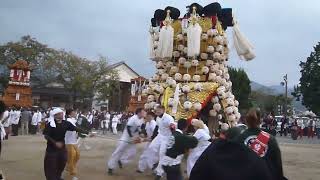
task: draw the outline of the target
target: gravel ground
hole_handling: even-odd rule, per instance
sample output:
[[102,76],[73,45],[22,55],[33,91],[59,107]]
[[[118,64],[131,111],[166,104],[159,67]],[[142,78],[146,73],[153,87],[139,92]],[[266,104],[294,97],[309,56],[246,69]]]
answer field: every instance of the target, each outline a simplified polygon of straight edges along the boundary
[[[4,146],[0,161],[0,168],[4,173],[7,179],[5,180],[44,180],[43,167],[43,159],[45,147],[45,142],[41,136],[20,136],[18,137],[10,137],[10,141],[5,141],[3,145]],[[106,174],[106,160],[108,159],[115,147],[117,136],[109,136],[105,138],[97,137],[92,138],[87,141],[92,148],[91,150],[87,150],[81,149],[81,158],[79,164],[79,179],[84,180],[153,180],[152,172],[150,171],[142,175],[135,172],[136,169],[137,159],[131,164],[120,170],[116,170],[114,176],[111,177]],[[320,141],[315,139],[313,140],[309,140],[305,138],[302,140],[293,141],[288,138],[278,138],[282,152],[285,175],[291,180],[320,180]],[[143,145],[139,145],[140,151]],[[64,179],[69,180],[67,176]]]

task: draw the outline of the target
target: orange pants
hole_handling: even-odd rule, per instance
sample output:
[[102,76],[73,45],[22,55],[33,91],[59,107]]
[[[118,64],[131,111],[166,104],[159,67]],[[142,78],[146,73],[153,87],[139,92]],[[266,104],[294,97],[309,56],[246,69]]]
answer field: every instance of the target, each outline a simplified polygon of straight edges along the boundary
[[77,146],[78,145],[68,144],[66,146],[68,155],[66,169],[70,174],[71,176],[75,176],[77,173],[77,163],[79,160],[80,156],[80,152]]

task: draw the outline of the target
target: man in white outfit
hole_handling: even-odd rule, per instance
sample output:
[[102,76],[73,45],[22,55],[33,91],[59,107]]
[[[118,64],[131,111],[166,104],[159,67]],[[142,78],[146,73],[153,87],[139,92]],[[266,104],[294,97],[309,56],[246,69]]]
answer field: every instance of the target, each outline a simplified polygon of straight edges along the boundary
[[158,157],[152,155],[152,151],[149,147],[151,141],[154,133],[155,127],[156,129],[157,124],[155,120],[155,114],[152,112],[148,112],[145,121],[143,130],[145,137],[144,142],[146,142],[143,153],[141,154],[138,165],[138,168],[137,172],[139,173],[143,173],[147,168],[152,169],[155,161],[158,161]]
[[101,122],[101,127],[103,131],[103,134],[105,134],[106,130],[107,132],[109,128],[110,118],[111,116],[109,112],[106,112],[104,116],[104,118]]
[[171,127],[174,123],[174,118],[168,114],[165,113],[165,109],[164,106],[158,106],[155,112],[157,116],[156,121],[159,128],[159,132],[156,138],[151,142],[150,147],[152,150],[154,155],[159,157],[159,162],[156,171],[157,178],[155,179],[159,179],[163,176],[164,171],[162,167],[162,162],[165,155],[166,149],[166,145],[170,138],[172,134]]
[[108,174],[111,175],[113,174],[113,170],[118,166],[122,169],[122,164],[124,164],[128,163],[133,159],[136,152],[136,147],[135,143],[137,143],[140,139],[139,134],[141,125],[142,125],[144,118],[146,114],[145,110],[139,107],[136,111],[134,116],[133,116],[129,119],[125,129],[118,143],[118,145],[116,149],[112,154],[107,164],[108,168]]
[[112,119],[112,125],[111,123],[112,129],[113,134],[117,134],[117,127],[120,120],[119,118],[119,114],[115,114]]

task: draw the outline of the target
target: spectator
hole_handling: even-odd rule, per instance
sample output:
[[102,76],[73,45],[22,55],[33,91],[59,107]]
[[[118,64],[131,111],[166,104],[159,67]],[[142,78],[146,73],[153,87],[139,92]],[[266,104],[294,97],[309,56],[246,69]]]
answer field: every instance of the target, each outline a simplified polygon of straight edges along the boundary
[[283,175],[282,161],[280,149],[276,140],[273,136],[263,131],[259,128],[261,123],[260,118],[260,112],[254,109],[250,109],[248,113],[246,118],[246,122],[248,129],[243,132],[238,138],[238,142],[246,146],[250,149],[254,151],[258,156],[264,159],[272,175],[274,180],[281,180],[285,179]]
[[221,180],[272,180],[270,172],[265,162],[261,159],[253,152],[251,151],[243,145],[238,143],[234,141],[235,137],[241,132],[235,128],[232,128],[223,133],[226,135],[217,139],[205,150],[196,163],[191,171],[190,180],[205,180],[203,179]]
[[24,108],[21,113],[21,134],[24,135],[28,135],[29,133],[29,124],[31,121],[32,117],[31,113],[28,109]]

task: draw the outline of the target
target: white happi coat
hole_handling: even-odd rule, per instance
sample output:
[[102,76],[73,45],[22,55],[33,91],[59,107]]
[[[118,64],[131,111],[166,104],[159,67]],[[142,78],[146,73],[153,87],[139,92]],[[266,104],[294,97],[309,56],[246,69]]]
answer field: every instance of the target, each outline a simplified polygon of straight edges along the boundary
[[[118,161],[121,161],[122,164],[126,164],[133,160],[134,157],[136,153],[136,145],[131,142],[132,138],[140,137],[139,136],[140,128],[143,122],[143,119],[138,119],[140,118],[137,115],[131,116],[128,121],[127,126],[125,129],[118,143],[116,150],[112,153],[111,157],[108,162],[108,168],[111,169],[115,169],[118,165]],[[127,127],[129,128],[132,136],[131,138],[127,130]]]
[[161,164],[165,155],[166,151],[166,146],[167,142],[170,138],[172,134],[170,127],[170,125],[174,123],[174,121],[173,117],[168,114],[164,113],[162,117],[157,117],[157,123],[159,128],[159,132],[156,138],[151,142],[150,147],[152,150],[154,154],[154,155],[159,157],[159,163],[157,168],[156,169],[156,174],[161,177],[164,172]]
[[191,150],[187,160],[187,174],[189,178],[192,169],[194,165],[205,149],[209,146],[211,142],[208,141],[211,139],[211,138],[209,134],[206,129],[198,129],[193,136],[196,138],[197,138],[198,142],[197,147]]
[[[65,135],[65,144],[74,144],[72,145],[78,144],[78,133],[75,131],[67,131]],[[67,122],[68,120],[72,125],[76,126],[77,120],[74,118],[67,118]]]
[[7,109],[3,114],[2,121],[7,118],[9,118],[4,122],[2,122],[3,126],[6,128],[8,128],[10,125],[11,118],[10,117],[10,113]]
[[40,123],[42,118],[42,114],[39,112],[35,112],[32,117],[31,125],[35,126],[39,124]]
[[[152,150],[149,148],[150,142],[147,142],[145,145],[143,152],[140,157],[138,164],[138,170],[140,170],[142,172],[146,170],[147,168],[152,169],[153,165],[154,165],[153,163],[158,161],[158,156],[154,156]],[[151,120],[151,121],[146,123],[146,125],[145,129],[147,134],[147,138],[150,140],[151,140],[153,133],[157,124],[155,120]]]
[[11,123],[15,125],[19,124],[21,113],[21,111],[20,110],[17,110],[13,111],[13,115],[12,113],[13,116],[11,120],[12,120]]

